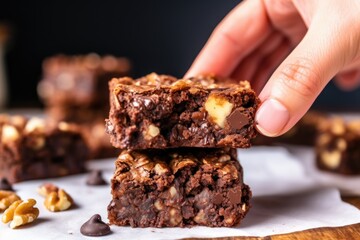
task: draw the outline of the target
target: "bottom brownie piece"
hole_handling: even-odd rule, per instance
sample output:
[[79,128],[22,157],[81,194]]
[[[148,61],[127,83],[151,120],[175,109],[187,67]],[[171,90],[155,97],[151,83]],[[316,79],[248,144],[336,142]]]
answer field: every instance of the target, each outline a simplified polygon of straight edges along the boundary
[[360,120],[355,120],[347,122],[340,118],[333,118],[323,123],[319,129],[319,133],[316,142],[316,161],[319,169],[341,174],[350,175],[360,174]]
[[0,115],[0,177],[7,178],[9,182],[16,182],[33,179],[57,177],[73,174],[81,173],[85,171],[85,163],[89,156],[89,150],[77,126],[63,122],[58,123],[46,122],[42,119],[36,118],[27,119],[21,116],[14,116]]
[[121,226],[130,225],[134,227],[181,227],[201,225],[215,227],[225,226],[229,227],[239,224],[250,208],[251,191],[248,186],[243,183],[243,170],[237,159],[235,149],[181,148],[183,149],[152,150],[134,151],[124,150],[115,162],[116,168],[112,181],[112,200],[108,207],[108,216],[110,223]]

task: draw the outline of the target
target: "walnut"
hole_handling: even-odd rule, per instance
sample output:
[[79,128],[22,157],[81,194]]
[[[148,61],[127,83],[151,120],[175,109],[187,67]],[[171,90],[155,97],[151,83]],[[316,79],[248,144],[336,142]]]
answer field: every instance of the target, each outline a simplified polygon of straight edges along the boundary
[[337,148],[342,151],[345,151],[347,147],[347,143],[345,139],[341,138],[339,138],[336,143]]
[[56,192],[52,192],[47,195],[44,203],[45,207],[50,211],[54,212],[63,211],[69,209],[73,204],[73,199],[62,189],[60,189]]
[[31,143],[30,141],[29,146],[31,149],[38,150],[44,147],[46,142],[45,137],[43,136],[36,136],[35,138],[35,136],[31,139]]
[[164,205],[160,199],[157,199],[154,203],[155,208],[158,210],[163,210],[164,206]]
[[20,135],[17,129],[13,126],[5,124],[2,129],[1,141],[5,143],[13,142],[19,139],[20,137]]
[[159,128],[152,124],[151,124],[146,131],[143,132],[143,136],[145,140],[150,140],[155,137],[159,135],[160,133],[160,132]]
[[331,129],[330,127],[331,132],[335,135],[343,135],[345,132],[346,131],[344,121],[340,118],[334,118],[331,124]]
[[173,156],[176,159],[173,159],[170,163],[171,168],[174,174],[176,173],[183,168],[188,167],[193,167],[197,165],[197,160],[194,158],[187,157],[185,158],[181,158],[178,156],[175,157]]
[[177,196],[177,191],[175,187],[173,186],[172,185],[169,189],[170,196],[173,197]]
[[21,199],[20,198],[20,197],[15,194],[14,192],[10,191],[0,190],[0,211],[4,211],[5,210],[14,202]]
[[154,168],[154,172],[158,175],[164,175],[170,172],[168,168],[162,163],[156,163]]
[[215,122],[219,127],[224,128],[226,119],[230,114],[233,108],[233,104],[229,102],[226,98],[219,96],[213,94],[209,96],[205,103],[205,110],[206,110],[211,121]]
[[317,144],[321,146],[326,146],[331,140],[331,135],[329,134],[321,134],[317,139]]
[[31,132],[43,133],[45,130],[45,123],[43,119],[37,118],[31,118],[27,123],[25,126],[24,131],[26,133],[33,133]]
[[182,216],[180,210],[175,208],[171,208],[169,211],[170,215],[170,222],[172,226],[176,226],[180,224],[182,221]]
[[52,192],[56,192],[60,189],[57,186],[51,183],[45,183],[41,185],[40,185],[37,190],[37,191],[41,196],[46,197]]
[[10,226],[11,228],[15,228],[32,222],[39,216],[39,209],[35,207],[36,201],[33,199],[29,199],[26,201],[18,200],[13,203],[4,213],[2,217],[2,222],[7,223],[11,221]]
[[205,213],[202,209],[201,209],[194,218],[194,221],[199,224],[206,224]]
[[338,150],[334,150],[332,151],[325,151],[322,153],[321,154],[321,160],[323,163],[325,165],[331,169],[334,169],[338,167],[341,161],[341,152]]

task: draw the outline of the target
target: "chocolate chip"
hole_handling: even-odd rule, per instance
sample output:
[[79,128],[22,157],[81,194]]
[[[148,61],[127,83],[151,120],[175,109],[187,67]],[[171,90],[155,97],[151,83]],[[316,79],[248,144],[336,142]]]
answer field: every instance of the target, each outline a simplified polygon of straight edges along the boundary
[[249,124],[249,120],[247,116],[239,109],[235,109],[227,118],[227,122],[233,131],[234,130],[238,130]]
[[233,204],[239,204],[241,202],[242,192],[240,187],[236,187],[234,188],[229,190],[228,195],[229,199],[232,205]]
[[216,191],[213,195],[212,202],[217,205],[221,204],[224,200],[224,199],[221,193],[217,192]]
[[14,191],[11,184],[10,184],[6,178],[2,178],[0,181],[0,190]]
[[101,216],[99,214],[95,214],[86,222],[81,226],[80,230],[81,234],[85,235],[86,236],[103,236],[109,234],[111,231],[109,226],[101,220]]
[[102,176],[102,172],[99,170],[93,170],[88,176],[87,181],[86,179],[86,184],[89,185],[105,185],[107,184],[105,180],[104,180]]

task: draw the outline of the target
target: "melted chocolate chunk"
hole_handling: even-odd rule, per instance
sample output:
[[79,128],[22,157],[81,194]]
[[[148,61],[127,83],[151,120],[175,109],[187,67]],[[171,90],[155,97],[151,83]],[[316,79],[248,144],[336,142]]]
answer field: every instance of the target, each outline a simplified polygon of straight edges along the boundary
[[105,180],[103,179],[102,172],[99,170],[93,170],[88,176],[87,181],[86,179],[86,184],[89,185],[105,185],[107,184]]
[[244,115],[240,109],[236,109],[227,117],[227,121],[230,127],[234,130],[239,130],[245,126],[249,124],[249,119],[245,114]]
[[101,220],[101,216],[99,214],[95,214],[86,222],[81,226],[80,230],[81,234],[85,235],[86,236],[103,236],[109,234],[111,231],[109,226]]
[[2,178],[0,181],[0,190],[13,191],[14,191],[11,184],[10,184],[6,178]]

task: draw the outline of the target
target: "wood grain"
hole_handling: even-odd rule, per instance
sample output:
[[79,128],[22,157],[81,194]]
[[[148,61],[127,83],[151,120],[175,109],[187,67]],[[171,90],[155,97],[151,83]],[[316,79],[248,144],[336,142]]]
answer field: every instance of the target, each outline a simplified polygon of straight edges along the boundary
[[[212,238],[186,238],[189,240],[194,240],[194,239],[198,240],[202,239],[211,240],[291,240],[316,239],[339,240],[360,240],[360,223],[355,224],[341,227],[331,227],[317,228],[296,232],[287,234],[283,234],[261,237],[234,237]],[[360,209],[360,197],[342,197],[343,201],[344,201],[353,205]]]

